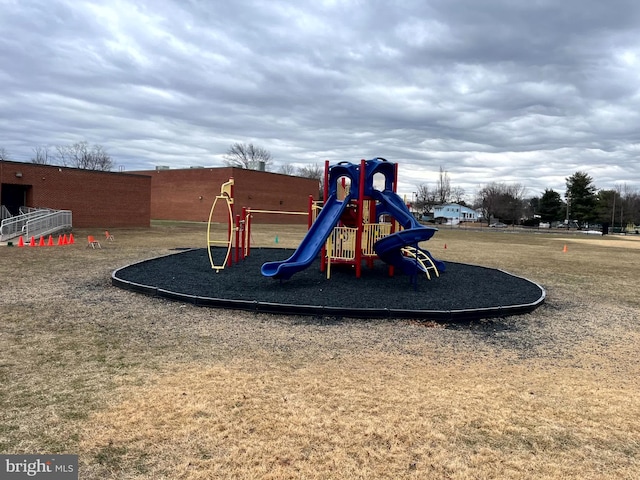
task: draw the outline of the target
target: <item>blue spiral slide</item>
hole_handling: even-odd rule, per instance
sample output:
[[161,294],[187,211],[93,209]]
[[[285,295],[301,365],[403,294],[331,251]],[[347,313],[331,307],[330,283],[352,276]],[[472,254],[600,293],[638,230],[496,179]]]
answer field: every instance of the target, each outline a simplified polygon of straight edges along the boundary
[[[374,249],[381,260],[400,269],[407,275],[412,275],[424,270],[424,266],[413,259],[403,255],[402,249],[410,245],[419,250],[418,243],[429,239],[437,232],[437,228],[424,226],[418,223],[406,207],[403,200],[391,190],[380,191],[374,190],[371,193],[373,198],[378,202],[376,209],[378,215],[385,213],[390,215],[398,221],[404,229],[383,238],[374,244]],[[444,262],[436,259],[426,250],[419,249],[431,259],[440,273],[446,269]]]

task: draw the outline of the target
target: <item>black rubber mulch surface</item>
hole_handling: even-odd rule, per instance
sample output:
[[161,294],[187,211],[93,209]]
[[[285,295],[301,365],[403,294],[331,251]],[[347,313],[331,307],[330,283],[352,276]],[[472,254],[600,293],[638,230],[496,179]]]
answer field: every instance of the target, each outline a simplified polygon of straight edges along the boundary
[[356,278],[354,267],[332,265],[330,280],[319,269],[319,258],[307,269],[295,274],[290,280],[284,281],[263,277],[259,270],[264,262],[287,259],[294,250],[270,248],[253,249],[250,256],[243,261],[217,273],[211,268],[207,252],[205,248],[186,251],[133,264],[115,271],[112,276],[112,283],[117,286],[147,294],[208,306],[288,314],[363,317],[398,317],[440,320],[466,320],[518,314],[530,312],[544,302],[545,292],[542,287],[528,280],[499,270],[477,266],[448,262],[446,271],[437,278],[428,279],[423,275],[412,278],[401,273],[389,278],[387,265],[377,260],[372,270],[363,265],[361,278]]

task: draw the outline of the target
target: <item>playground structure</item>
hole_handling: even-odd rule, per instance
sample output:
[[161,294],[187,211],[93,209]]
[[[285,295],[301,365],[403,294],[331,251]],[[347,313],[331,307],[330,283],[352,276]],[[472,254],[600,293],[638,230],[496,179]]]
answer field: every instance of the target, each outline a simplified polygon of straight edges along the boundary
[[[261,270],[263,276],[286,280],[296,273],[308,267],[320,253],[321,269],[330,278],[332,264],[349,264],[355,268],[356,277],[360,278],[363,261],[372,266],[375,257],[389,264],[389,274],[393,276],[395,267],[412,276],[424,272],[429,280],[432,274],[437,276],[446,269],[444,263],[432,257],[429,252],[419,247],[419,243],[430,239],[438,229],[431,227],[426,227],[418,223],[396,192],[397,182],[397,165],[382,158],[375,158],[370,160],[361,160],[360,165],[342,161],[332,166],[325,162],[324,194],[325,202],[320,210],[310,196],[308,212],[284,212],[242,209],[242,216],[237,215],[234,228],[232,179],[223,186],[211,209],[208,232],[209,256],[212,268],[218,271],[233,262],[232,247],[235,233],[235,256],[236,262],[250,254],[250,229],[252,213],[270,213],[308,215],[308,231],[296,250],[287,260],[263,263]],[[211,241],[211,220],[218,200],[224,200],[228,209],[228,235],[225,241]],[[227,254],[224,260],[216,265],[211,256],[211,245],[224,244],[227,248]],[[385,181],[382,190],[374,188],[374,180],[378,181],[379,176]],[[380,221],[384,218],[390,218],[385,222]]]
[[[234,216],[235,198],[232,178],[223,184],[212,207],[207,231],[211,266],[218,273],[235,260],[237,265],[224,271],[223,275],[211,275],[201,266],[208,254],[201,249],[191,249],[122,267],[112,273],[112,283],[121,288],[147,295],[208,307],[287,315],[307,315],[336,318],[405,318],[435,321],[465,321],[530,313],[543,303],[547,293],[540,285],[504,271],[454,262],[446,266],[448,274],[440,275],[446,264],[434,258],[418,244],[431,238],[438,229],[419,225],[396,192],[397,166],[378,157],[355,165],[347,162],[331,166],[325,161],[324,204],[321,208],[310,196],[308,212],[284,212],[243,208],[240,214]],[[286,254],[280,248],[258,248],[249,256],[251,239],[251,216],[264,214],[307,215],[308,231],[293,254],[286,260],[273,261]],[[348,272],[335,273],[330,281],[318,281],[317,268],[324,269],[329,278],[333,265],[347,263],[349,272],[357,271],[358,277],[363,263],[369,267],[359,281],[352,281]],[[410,275],[411,288],[403,281],[387,281],[394,269]],[[300,281],[274,286],[267,278],[286,280],[297,273]],[[418,274],[426,274],[427,278],[439,277],[437,282],[418,284]],[[212,229],[223,235],[214,241]],[[417,294],[420,287],[428,294]],[[214,262],[215,255],[224,257]],[[313,264],[315,269],[303,271]]]

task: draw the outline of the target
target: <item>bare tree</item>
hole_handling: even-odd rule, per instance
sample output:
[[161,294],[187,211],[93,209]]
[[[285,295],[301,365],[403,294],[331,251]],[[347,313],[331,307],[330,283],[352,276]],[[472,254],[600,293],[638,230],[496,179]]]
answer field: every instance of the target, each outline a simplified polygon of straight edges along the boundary
[[517,223],[521,218],[524,206],[524,195],[527,189],[520,184],[509,185],[502,183],[493,182],[480,189],[477,195],[476,202],[476,207],[481,209],[483,216],[489,225],[493,218],[498,219],[498,218],[510,221],[512,223]]
[[417,187],[416,196],[415,208],[424,215],[429,213],[433,207],[433,206],[437,204],[436,198],[435,189],[430,189],[428,185],[422,184]]
[[416,198],[416,209],[424,214],[430,212],[435,205],[441,205],[451,201],[462,204],[465,204],[463,200],[464,194],[464,189],[460,187],[451,187],[449,175],[440,165],[438,181],[431,187],[423,183],[417,187]]
[[312,164],[301,167],[299,167],[297,173],[298,176],[306,178],[312,178],[321,181],[324,176],[324,168],[316,164]]
[[7,161],[11,160],[10,159],[8,154],[5,148],[1,147],[0,148],[0,160]]
[[525,199],[526,191],[526,187],[522,184],[516,183],[508,186],[507,192],[507,196],[509,200],[508,205],[510,218],[514,224],[518,223],[522,220],[526,203]]
[[34,157],[32,157],[31,162],[35,164],[45,165],[49,165],[52,158],[53,158],[50,152],[49,153],[49,148],[45,146],[45,147],[38,146],[33,148],[34,153]]
[[318,181],[319,197],[317,198],[323,199],[324,191],[324,168],[316,164],[310,164],[310,165],[299,167],[297,171],[297,176],[314,179]]
[[634,217],[633,212],[634,195],[635,193],[631,187],[626,182],[621,185],[617,183],[614,187],[618,193],[620,200],[618,208],[619,212],[618,213],[621,227],[625,227],[628,222]]
[[70,156],[68,152],[68,146],[56,145],[55,148],[56,152],[55,154],[56,160],[58,165],[65,166],[69,166],[70,159],[69,158]]
[[90,170],[110,171],[113,167],[113,161],[103,146],[99,145],[94,145],[88,153],[87,151],[83,159],[84,166],[80,168],[92,169]]
[[450,197],[453,202],[457,204],[465,205],[465,204],[464,198],[465,192],[464,188],[460,187],[452,187],[451,189],[451,193]]
[[636,191],[630,191],[624,200],[628,203],[626,210],[629,216],[629,221],[633,222],[636,225],[640,225],[640,194]]
[[448,202],[450,198],[451,194],[451,189],[449,176],[447,172],[440,166],[439,174],[439,178],[436,185],[436,189],[435,193],[437,202],[440,204],[444,204]]
[[101,145],[90,146],[85,140],[71,145],[63,146],[56,146],[56,157],[60,165],[90,170],[109,171],[113,168],[113,161],[110,156]]
[[500,196],[502,192],[502,185],[494,182],[481,188],[477,195],[476,204],[477,208],[481,209],[482,215],[487,222],[487,225],[491,223],[492,218],[497,216],[500,202]]
[[226,165],[232,167],[255,170],[267,169],[272,160],[271,152],[259,146],[255,146],[251,143],[247,144],[235,143],[230,146],[230,148],[224,156]]
[[278,171],[280,173],[293,176],[294,175],[295,175],[297,170],[295,166],[291,164],[285,164],[281,165]]

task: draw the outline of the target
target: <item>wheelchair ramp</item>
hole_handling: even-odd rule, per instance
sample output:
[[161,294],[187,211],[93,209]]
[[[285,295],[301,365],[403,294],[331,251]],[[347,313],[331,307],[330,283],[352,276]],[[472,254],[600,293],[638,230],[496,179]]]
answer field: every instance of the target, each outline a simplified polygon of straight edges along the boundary
[[22,214],[3,219],[0,225],[0,242],[5,242],[23,236],[27,239],[56,233],[72,229],[72,212],[68,210],[38,209],[30,209],[27,213]]

